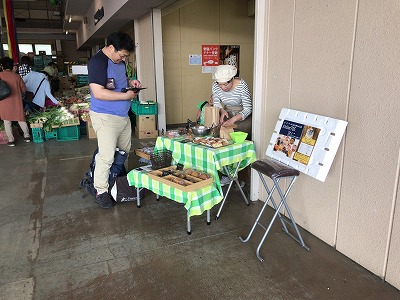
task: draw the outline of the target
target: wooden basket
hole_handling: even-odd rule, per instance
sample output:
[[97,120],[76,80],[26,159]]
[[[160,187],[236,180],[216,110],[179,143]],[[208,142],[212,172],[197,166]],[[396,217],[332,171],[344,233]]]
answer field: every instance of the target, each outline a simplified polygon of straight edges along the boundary
[[[213,184],[213,179],[211,175],[207,174],[210,177],[206,179],[200,179],[200,178],[188,175],[183,179],[177,176],[176,166],[171,166],[157,170],[152,171],[148,173],[148,176],[154,180],[158,181],[162,183],[183,191],[186,192],[190,192],[209,185]],[[169,175],[161,176],[163,173],[163,171],[171,171]],[[170,180],[180,181],[184,183],[185,185],[180,184]]]

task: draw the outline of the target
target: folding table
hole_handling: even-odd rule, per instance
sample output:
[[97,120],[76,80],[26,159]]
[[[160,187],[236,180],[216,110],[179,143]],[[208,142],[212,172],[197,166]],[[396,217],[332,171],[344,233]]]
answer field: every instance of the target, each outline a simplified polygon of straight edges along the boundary
[[[157,137],[155,148],[156,151],[165,150],[171,151],[173,159],[176,163],[182,164],[186,167],[195,168],[208,173],[214,177],[214,184],[222,196],[223,199],[216,217],[218,219],[233,183],[236,183],[246,204],[250,205],[237,179],[237,173],[244,168],[256,160],[256,154],[253,141],[246,141],[242,143],[234,144],[217,148],[213,148],[194,143],[181,143],[184,138],[178,139],[172,139],[164,137]],[[220,183],[218,171],[222,171],[231,179],[225,196]]]
[[219,192],[213,184],[203,187],[193,191],[187,192],[181,190],[153,179],[147,175],[146,170],[142,170],[145,168],[138,168],[130,171],[127,176],[129,185],[137,187],[137,202],[140,207],[140,196],[139,189],[144,188],[150,190],[156,194],[158,199],[159,196],[163,196],[179,203],[182,203],[187,210],[187,233],[191,235],[191,228],[190,217],[197,215],[201,215],[205,210],[207,213],[207,224],[210,225],[210,209],[221,201],[222,197]]

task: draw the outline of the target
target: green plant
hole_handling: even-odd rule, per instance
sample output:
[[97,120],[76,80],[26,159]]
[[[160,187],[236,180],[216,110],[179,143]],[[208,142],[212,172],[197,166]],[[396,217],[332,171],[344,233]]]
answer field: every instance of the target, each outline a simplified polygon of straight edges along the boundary
[[53,127],[58,127],[62,124],[65,119],[65,112],[64,112],[56,107],[51,107],[53,108],[49,108],[45,111],[33,113],[28,119],[29,124],[30,123],[42,123],[43,125],[43,130],[46,132],[51,132],[53,129]]

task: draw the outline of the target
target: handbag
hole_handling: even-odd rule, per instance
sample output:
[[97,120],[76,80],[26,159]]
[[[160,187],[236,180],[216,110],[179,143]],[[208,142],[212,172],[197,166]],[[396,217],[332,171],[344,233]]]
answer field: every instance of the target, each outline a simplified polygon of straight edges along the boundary
[[6,82],[0,78],[0,101],[3,100],[8,97],[11,93],[11,92],[10,88]]
[[38,91],[42,83],[45,79],[46,78],[43,78],[40,83],[38,87],[35,92],[36,93],[34,93],[30,91],[26,91],[24,97],[24,99],[23,100],[27,102],[32,102]]

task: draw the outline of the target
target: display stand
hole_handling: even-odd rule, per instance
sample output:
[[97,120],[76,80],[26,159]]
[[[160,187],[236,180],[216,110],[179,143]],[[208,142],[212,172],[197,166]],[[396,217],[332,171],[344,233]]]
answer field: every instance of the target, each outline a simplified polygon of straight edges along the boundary
[[[258,245],[256,252],[257,257],[260,261],[264,261],[260,254],[260,250],[276,218],[279,217],[285,233],[295,240],[304,248],[309,250],[303,240],[286,200],[289,193],[301,172],[313,177],[324,182],[334,158],[348,122],[289,109],[282,109],[281,113],[268,147],[266,154],[269,158],[258,160],[252,164],[252,168],[258,173],[268,196],[247,237],[245,238],[239,237],[242,242],[248,242],[258,224],[265,232]],[[275,212],[268,226],[264,227],[260,222],[261,217],[265,209],[270,202],[273,206]],[[289,185],[284,193],[279,184],[280,179],[290,179]],[[272,194],[276,189],[281,199],[277,206]],[[289,217],[289,221],[281,215],[280,209],[284,206]],[[269,177],[273,182],[272,188],[269,189],[264,177]],[[295,229],[297,237],[289,232],[286,224],[290,225]]]

